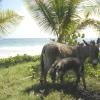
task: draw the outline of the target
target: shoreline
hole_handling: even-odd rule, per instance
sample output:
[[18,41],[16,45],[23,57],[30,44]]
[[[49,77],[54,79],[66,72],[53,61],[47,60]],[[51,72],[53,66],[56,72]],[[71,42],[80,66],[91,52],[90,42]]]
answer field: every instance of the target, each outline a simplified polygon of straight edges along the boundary
[[23,53],[25,54],[18,54],[10,56],[0,56],[0,59],[12,58],[18,56],[18,55],[21,56],[27,55],[28,56],[37,56],[41,54],[36,54],[32,55],[31,53],[31,55],[29,54]]
[[24,54],[32,56],[40,55],[43,47],[43,45],[38,45],[36,46],[30,46],[16,47],[1,47],[0,50],[0,59],[5,58],[14,57],[18,55],[24,55]]

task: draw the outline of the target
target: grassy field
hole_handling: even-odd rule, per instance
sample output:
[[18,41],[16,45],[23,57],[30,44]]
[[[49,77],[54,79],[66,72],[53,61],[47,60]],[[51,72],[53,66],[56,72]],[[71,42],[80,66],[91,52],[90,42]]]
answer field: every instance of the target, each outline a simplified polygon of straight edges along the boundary
[[43,86],[42,87],[39,83],[39,79],[40,71],[39,72],[40,67],[39,56],[38,59],[34,59],[29,61],[29,60],[21,62],[20,61],[15,64],[10,63],[12,64],[8,66],[6,66],[0,67],[0,100],[75,100],[76,98],[80,98],[80,100],[100,100],[100,67],[99,63],[97,67],[94,71],[94,69],[90,67],[86,68],[86,76],[87,90],[82,89],[82,83],[80,84],[80,88],[79,90],[75,89],[74,84],[70,79],[66,80],[69,82],[66,82],[63,86],[59,84],[51,84],[49,76],[48,77],[49,82],[47,85]]

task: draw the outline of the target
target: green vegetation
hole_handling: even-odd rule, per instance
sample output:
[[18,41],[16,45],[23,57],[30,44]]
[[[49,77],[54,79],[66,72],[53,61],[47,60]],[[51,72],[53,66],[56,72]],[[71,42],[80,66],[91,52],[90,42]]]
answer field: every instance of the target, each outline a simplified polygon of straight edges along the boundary
[[[87,89],[86,91],[82,89],[80,90],[82,91],[76,91],[74,86],[73,83],[75,82],[70,82],[70,80],[69,78],[63,86],[57,83],[58,84],[51,84],[51,82],[48,74],[48,78],[49,82],[47,85],[43,86],[42,87],[39,83],[40,69],[40,56],[36,56],[34,57],[25,55],[23,56],[18,56],[10,58],[2,59],[0,60],[0,100],[74,100],[77,98],[75,97],[82,99],[89,98],[91,98],[87,100],[100,100],[98,99],[100,96],[100,64],[97,65],[96,69],[92,68],[91,65],[87,64],[85,68],[86,77]],[[81,89],[82,87],[82,82],[80,85]],[[3,65],[1,65],[2,61],[3,63]],[[8,64],[7,65],[7,66],[4,65]]]
[[10,32],[8,31],[11,27],[15,28],[13,26],[17,25],[21,20],[23,18],[17,14],[17,13],[12,10],[5,10],[7,11],[3,10],[0,10],[0,31],[1,33]]
[[[32,71],[33,67],[32,69],[33,65],[35,67],[33,68],[38,67],[39,62],[38,58],[39,58],[38,56],[34,58],[35,57],[32,57],[24,55],[25,56],[19,56],[13,57],[15,58],[2,59],[0,62],[0,63],[4,60],[6,64],[7,62],[8,65],[7,59],[10,62],[11,61],[11,62],[10,64],[9,62],[9,67],[7,64],[8,67],[0,67],[0,100],[33,100],[34,96],[35,95],[24,93],[24,91],[25,89],[32,86],[34,83],[38,82],[37,78],[38,79],[37,77],[36,80],[32,80],[31,77],[33,72]],[[18,62],[16,62],[16,65],[14,62],[14,65],[12,64],[12,59],[15,61],[20,61]],[[27,60],[29,61],[30,58],[30,62],[26,62],[28,61]],[[19,62],[22,61],[23,58],[23,62]],[[3,66],[5,66],[4,64]]]
[[38,60],[39,58],[39,56],[37,56],[35,57],[24,54],[23,56],[18,55],[14,57],[7,58],[3,59],[0,59],[0,67],[7,67],[18,64],[19,63],[27,62],[34,61]]
[[[10,32],[8,30],[12,28],[12,27],[16,25],[22,20],[22,16],[18,15],[15,11],[9,9],[7,10],[2,10],[0,7],[0,34],[2,34],[6,32]],[[1,3],[2,0],[0,0]]]

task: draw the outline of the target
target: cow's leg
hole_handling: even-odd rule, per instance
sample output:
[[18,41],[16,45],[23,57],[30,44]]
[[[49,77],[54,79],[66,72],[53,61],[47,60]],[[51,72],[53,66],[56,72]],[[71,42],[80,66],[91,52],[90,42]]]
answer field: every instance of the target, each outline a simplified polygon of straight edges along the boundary
[[40,82],[42,85],[46,83],[47,81],[46,82],[47,72],[43,71],[45,72],[42,72],[40,78]]
[[78,68],[74,70],[76,74],[77,79],[76,80],[76,87],[78,87],[80,82],[80,79],[82,75],[82,70],[83,70],[81,65],[76,67]]
[[51,76],[52,83],[55,83],[56,79],[56,71],[54,71]]
[[43,84],[44,82],[44,70],[45,69],[41,68],[40,79],[40,84]]
[[52,83],[55,83],[56,79],[56,73],[52,78]]
[[[46,60],[44,59],[45,58],[43,54],[43,50],[41,55],[40,84],[44,84],[44,76],[45,76],[45,66],[47,65],[45,64]],[[44,49],[43,49],[44,50]]]
[[44,74],[45,73],[41,72],[40,77],[40,84],[43,85],[44,83]]
[[82,66],[81,75],[82,73],[81,77],[82,75],[82,78],[84,89],[86,89],[86,85],[84,72],[84,66]]
[[86,85],[84,73],[82,77],[82,78],[84,89],[86,89]]
[[44,75],[44,84],[47,83],[47,79],[46,81],[47,76],[47,72],[45,72]]
[[48,71],[50,67],[51,63],[49,60],[50,59],[46,59],[48,58],[44,55],[43,59],[42,60],[41,67],[41,71],[40,82],[41,84],[45,84],[46,83],[46,79]]
[[55,61],[52,65],[50,70],[50,74],[52,82],[53,83],[55,83],[56,79],[56,69],[57,71],[56,65],[57,61]]
[[[46,81],[47,71],[45,67],[43,67],[41,68],[40,79],[40,84],[42,84],[42,85],[46,83]],[[45,65],[44,64],[44,66],[45,66]]]
[[63,84],[64,82],[64,77],[63,79],[64,75],[64,72],[60,72],[60,83]]
[[76,73],[76,78],[77,76],[76,83],[76,87],[78,87],[80,82],[80,73]]

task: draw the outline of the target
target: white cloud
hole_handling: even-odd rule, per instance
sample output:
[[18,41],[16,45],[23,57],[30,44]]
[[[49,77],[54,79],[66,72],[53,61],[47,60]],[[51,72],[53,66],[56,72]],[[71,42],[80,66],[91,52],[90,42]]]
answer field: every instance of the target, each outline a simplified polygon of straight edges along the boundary
[[92,27],[88,27],[90,26],[86,27],[83,31],[82,29],[82,33],[86,34],[85,35],[85,38],[89,39],[93,39],[98,38],[99,35],[98,34],[94,28]]

